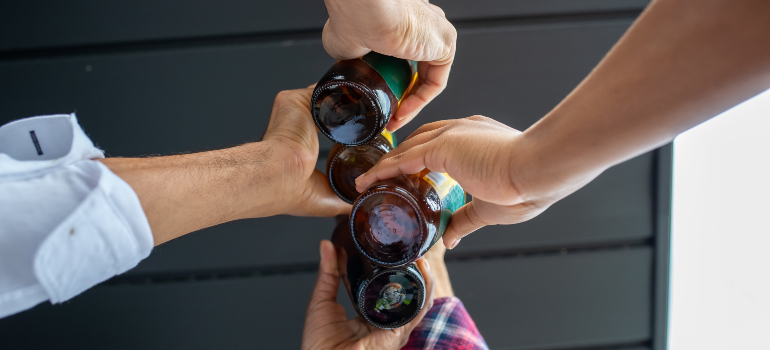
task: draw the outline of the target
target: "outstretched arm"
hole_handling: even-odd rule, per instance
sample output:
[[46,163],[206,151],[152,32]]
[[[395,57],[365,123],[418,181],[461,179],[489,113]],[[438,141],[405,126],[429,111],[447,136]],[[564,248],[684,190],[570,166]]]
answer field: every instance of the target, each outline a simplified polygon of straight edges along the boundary
[[309,104],[311,88],[281,92],[276,98],[268,128],[262,141],[216,151],[151,158],[109,158],[100,160],[132,187],[138,196],[150,224],[156,245],[196,230],[234,220],[284,214],[310,216],[332,216],[349,210],[349,205],[341,201],[333,192],[322,174],[315,169],[319,148],[315,125],[310,117]]
[[770,87],[770,2],[762,0],[711,0],[707,1],[655,0],[586,79],[553,110],[523,133],[483,117],[432,123],[419,129],[357,181],[359,192],[376,181],[403,173],[415,173],[425,168],[448,172],[473,196],[473,201],[456,212],[444,236],[445,246],[452,248],[464,236],[485,225],[518,223],[536,216],[555,202],[579,189],[609,167],[671,141],[678,134],[708,119]]

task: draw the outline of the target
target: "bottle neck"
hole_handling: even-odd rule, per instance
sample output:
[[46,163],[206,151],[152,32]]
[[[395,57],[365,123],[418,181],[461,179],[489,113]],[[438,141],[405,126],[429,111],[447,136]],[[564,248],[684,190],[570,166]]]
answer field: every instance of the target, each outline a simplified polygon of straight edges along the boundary
[[388,267],[394,267],[403,266],[418,259],[427,240],[429,231],[424,201],[415,196],[416,191],[411,184],[411,179],[405,176],[400,176],[395,178],[383,181],[371,187],[357,199],[351,214],[351,234],[356,245],[362,254],[378,265]]
[[425,282],[422,275],[413,263],[403,268],[390,269],[386,268],[377,269],[371,279],[363,284],[356,303],[362,317],[373,326],[384,329],[391,329],[403,326],[415,318],[424,305],[426,296]]
[[352,204],[360,194],[356,189],[355,184],[355,179],[373,167],[392,147],[388,140],[383,135],[379,135],[373,140],[367,144],[359,146],[347,147],[338,144],[333,147],[329,154],[326,166],[326,174],[332,189],[343,201]]

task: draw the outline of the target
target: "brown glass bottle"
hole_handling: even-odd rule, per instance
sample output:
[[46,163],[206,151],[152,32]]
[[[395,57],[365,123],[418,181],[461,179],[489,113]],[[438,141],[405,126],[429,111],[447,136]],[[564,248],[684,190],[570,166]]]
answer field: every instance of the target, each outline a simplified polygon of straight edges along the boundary
[[416,76],[416,66],[414,62],[372,52],[359,59],[337,61],[318,82],[312,95],[311,106],[313,118],[320,131],[334,142],[348,146],[362,145],[372,140],[383,130],[396,111],[401,99],[405,96]]
[[421,273],[414,263],[400,268],[387,268],[375,266],[364,257],[356,248],[351,238],[347,216],[339,216],[337,225],[332,236],[338,258],[338,264],[341,277],[356,312],[371,325],[384,329],[391,329],[403,326],[415,318],[424,305],[426,296],[425,282]]
[[465,203],[465,193],[456,181],[444,173],[431,172],[426,170],[418,174],[403,175],[376,183],[369,187],[354,203],[350,222],[351,234],[358,249],[375,264],[388,267],[402,266],[413,262],[426,253],[442,236],[453,213]]
[[327,159],[326,168],[327,177],[331,186],[334,191],[340,198],[348,203],[352,204],[360,194],[356,189],[355,183],[355,179],[373,167],[381,157],[394,148],[396,144],[395,137],[386,130],[383,130],[383,132],[368,143],[360,146],[345,146],[337,143],[331,150]]

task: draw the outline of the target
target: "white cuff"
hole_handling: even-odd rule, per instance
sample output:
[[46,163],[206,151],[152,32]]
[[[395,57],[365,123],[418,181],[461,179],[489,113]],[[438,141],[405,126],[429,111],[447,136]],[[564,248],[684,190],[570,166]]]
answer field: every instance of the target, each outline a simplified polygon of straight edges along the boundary
[[86,161],[90,164],[82,164],[80,168],[99,178],[98,185],[68,217],[44,240],[34,259],[34,270],[39,282],[47,292],[52,303],[64,302],[95,285],[132,268],[149,255],[153,247],[153,237],[139,200],[132,188],[100,162]]
[[0,318],[21,311],[49,299],[54,303],[62,302],[111,277],[129,270],[150,254],[154,244],[149,224],[138,198],[132,188],[102,163],[92,159],[103,158],[103,152],[96,148],[80,127],[74,114],[27,118],[0,126]]

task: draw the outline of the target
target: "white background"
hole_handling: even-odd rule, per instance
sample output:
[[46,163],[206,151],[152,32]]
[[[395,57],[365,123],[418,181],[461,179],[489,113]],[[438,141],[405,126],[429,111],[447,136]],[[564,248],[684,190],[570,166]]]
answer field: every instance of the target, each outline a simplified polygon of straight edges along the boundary
[[674,142],[674,153],[672,252],[669,337],[669,349],[755,349],[770,350],[770,89],[764,93],[681,135]]

